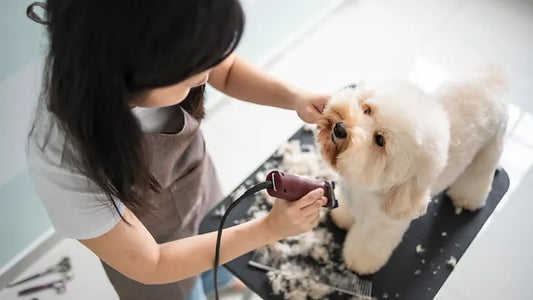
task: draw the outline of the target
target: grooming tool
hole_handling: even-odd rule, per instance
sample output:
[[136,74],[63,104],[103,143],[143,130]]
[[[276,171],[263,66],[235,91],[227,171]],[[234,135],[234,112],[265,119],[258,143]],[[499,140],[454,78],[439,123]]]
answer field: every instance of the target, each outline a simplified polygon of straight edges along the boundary
[[215,251],[214,268],[213,270],[214,274],[215,300],[219,300],[218,289],[218,269],[220,257],[220,246],[223,227],[226,220],[231,210],[243,200],[248,197],[264,189],[272,196],[290,201],[298,200],[309,192],[317,188],[324,188],[324,194],[328,199],[327,204],[323,207],[337,207],[338,203],[333,192],[334,188],[334,183],[325,181],[315,180],[311,180],[298,176],[277,171],[272,171],[267,176],[266,181],[260,183],[251,187],[242,195],[230,204],[223,215],[219,224]]
[[19,281],[7,285],[6,287],[12,287],[41,277],[49,274],[56,273],[66,273],[70,271],[72,267],[71,268],[70,260],[68,257],[64,257],[59,263],[54,266],[48,268],[44,271],[26,278]]
[[62,294],[67,291],[66,290],[66,286],[67,282],[74,278],[72,274],[66,274],[64,278],[59,280],[54,281],[44,284],[25,289],[18,292],[18,296],[22,296],[37,292],[48,289],[55,289],[56,293],[58,294]]
[[[351,272],[341,272],[343,273],[327,272],[329,273],[316,274],[311,276],[313,281],[326,285],[335,291],[349,295],[358,297],[358,299],[370,300],[372,291],[372,282],[367,280],[360,279],[357,275]],[[254,252],[252,258],[249,262],[249,265],[267,271],[280,272],[281,260],[277,259]],[[298,279],[298,274],[288,274],[294,278]],[[307,278],[301,277],[302,280]]]
[[324,207],[331,207],[333,208],[338,207],[338,202],[335,197],[334,191],[335,183],[322,180],[313,180],[290,174],[278,171],[272,171],[267,176],[266,180],[272,182],[272,187],[267,189],[268,194],[273,197],[279,198],[290,201],[294,201],[299,199],[309,192],[317,188],[322,188],[327,199],[328,200]]

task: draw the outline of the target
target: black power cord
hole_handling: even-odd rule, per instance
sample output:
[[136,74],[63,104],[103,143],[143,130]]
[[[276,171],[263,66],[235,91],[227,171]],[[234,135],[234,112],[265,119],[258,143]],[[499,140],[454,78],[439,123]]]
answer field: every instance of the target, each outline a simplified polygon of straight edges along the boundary
[[218,286],[218,271],[220,256],[220,248],[223,226],[231,210],[236,206],[243,200],[248,197],[264,189],[273,188],[273,181],[265,181],[254,186],[253,186],[237,199],[231,203],[229,207],[226,210],[219,224],[217,236],[216,249],[215,253],[214,268],[214,279],[215,299],[217,300],[219,299]]

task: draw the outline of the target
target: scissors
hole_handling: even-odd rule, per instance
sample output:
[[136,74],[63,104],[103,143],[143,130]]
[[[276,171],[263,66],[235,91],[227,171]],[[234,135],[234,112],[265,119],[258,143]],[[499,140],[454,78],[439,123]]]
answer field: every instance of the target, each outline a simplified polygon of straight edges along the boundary
[[51,282],[26,289],[18,292],[18,296],[28,295],[29,294],[48,289],[55,289],[57,294],[62,294],[66,292],[66,286],[67,282],[73,279],[75,277],[71,274],[66,274],[64,278],[62,279]]
[[57,264],[49,268],[44,271],[26,278],[19,281],[7,285],[8,288],[11,287],[27,282],[46,275],[54,273],[66,273],[70,271],[72,267],[70,261],[69,257],[65,257]]

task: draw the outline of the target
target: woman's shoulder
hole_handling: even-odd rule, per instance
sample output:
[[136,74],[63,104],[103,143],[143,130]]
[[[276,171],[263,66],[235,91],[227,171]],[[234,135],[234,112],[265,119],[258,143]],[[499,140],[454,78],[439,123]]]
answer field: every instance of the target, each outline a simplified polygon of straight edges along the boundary
[[[28,169],[35,188],[58,234],[66,237],[78,239],[85,239],[98,236],[108,231],[120,220],[120,216],[106,196],[95,184],[78,169],[68,153],[73,153],[65,134],[53,116],[48,110],[40,111],[35,121],[29,135],[27,150]],[[117,200],[115,204],[122,213],[123,207],[121,202]]]

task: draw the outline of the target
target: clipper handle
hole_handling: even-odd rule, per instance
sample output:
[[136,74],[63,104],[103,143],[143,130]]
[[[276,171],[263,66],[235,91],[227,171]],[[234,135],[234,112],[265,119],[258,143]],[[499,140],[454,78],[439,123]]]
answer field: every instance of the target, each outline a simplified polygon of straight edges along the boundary
[[338,203],[335,197],[334,191],[334,182],[330,182],[323,180],[312,180],[291,174],[285,173],[278,171],[272,171],[267,176],[266,180],[273,182],[273,187],[268,189],[267,192],[270,196],[290,201],[298,200],[309,192],[317,188],[322,188],[327,199],[327,203],[322,207],[338,207]]

